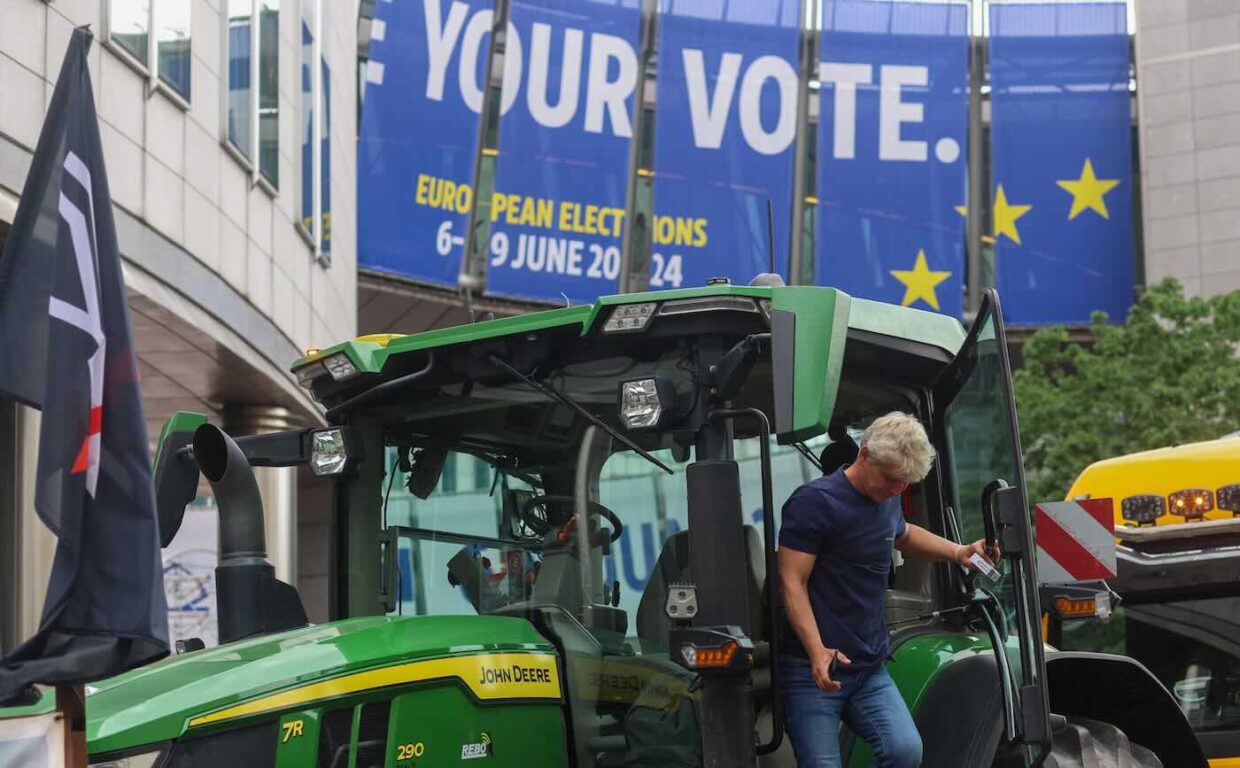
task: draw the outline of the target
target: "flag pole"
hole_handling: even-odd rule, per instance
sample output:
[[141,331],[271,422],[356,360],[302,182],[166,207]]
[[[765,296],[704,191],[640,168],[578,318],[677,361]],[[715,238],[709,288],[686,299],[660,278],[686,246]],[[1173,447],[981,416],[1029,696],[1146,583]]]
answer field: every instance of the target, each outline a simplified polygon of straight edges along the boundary
[[87,768],[87,753],[85,729],[85,716],[84,685],[55,687],[56,707],[62,723],[64,743],[64,768]]

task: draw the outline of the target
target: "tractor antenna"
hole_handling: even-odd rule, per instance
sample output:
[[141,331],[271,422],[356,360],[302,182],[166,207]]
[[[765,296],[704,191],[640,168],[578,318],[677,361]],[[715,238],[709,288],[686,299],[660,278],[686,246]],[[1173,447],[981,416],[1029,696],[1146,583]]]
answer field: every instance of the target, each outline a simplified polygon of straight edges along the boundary
[[775,260],[774,233],[773,224],[773,207],[771,199],[768,196],[767,203],[768,256],[769,262],[769,272],[776,273]]

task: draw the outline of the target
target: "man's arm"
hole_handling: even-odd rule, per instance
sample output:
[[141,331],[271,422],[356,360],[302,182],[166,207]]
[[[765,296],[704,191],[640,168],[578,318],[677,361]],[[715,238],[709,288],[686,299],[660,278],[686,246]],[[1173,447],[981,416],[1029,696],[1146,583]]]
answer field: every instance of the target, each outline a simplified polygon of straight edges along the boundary
[[836,649],[826,648],[823,644],[808,596],[808,581],[816,560],[816,556],[782,545],[778,551],[778,566],[782,599],[790,622],[810,660],[816,684],[824,691],[838,691],[841,685],[830,678],[830,667],[833,660],[846,665],[852,662]]
[[920,526],[909,523],[905,534],[896,541],[896,548],[908,555],[935,561],[954,562],[969,568],[977,570],[969,558],[975,553],[980,555],[993,566],[992,557],[986,552],[984,539],[969,544],[961,545],[930,532]]

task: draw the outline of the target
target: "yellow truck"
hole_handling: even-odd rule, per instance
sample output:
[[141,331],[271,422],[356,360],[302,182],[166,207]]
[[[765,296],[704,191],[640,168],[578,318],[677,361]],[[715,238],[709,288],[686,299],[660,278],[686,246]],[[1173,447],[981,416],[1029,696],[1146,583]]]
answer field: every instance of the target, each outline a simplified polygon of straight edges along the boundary
[[1220,439],[1141,452],[1096,462],[1085,469],[1068,492],[1068,499],[1113,498],[1117,541],[1117,577],[1107,582],[1122,600],[1107,622],[1052,622],[1047,641],[1062,650],[1120,653],[1141,661],[1172,693],[1192,725],[1212,768],[1240,768],[1240,432]]

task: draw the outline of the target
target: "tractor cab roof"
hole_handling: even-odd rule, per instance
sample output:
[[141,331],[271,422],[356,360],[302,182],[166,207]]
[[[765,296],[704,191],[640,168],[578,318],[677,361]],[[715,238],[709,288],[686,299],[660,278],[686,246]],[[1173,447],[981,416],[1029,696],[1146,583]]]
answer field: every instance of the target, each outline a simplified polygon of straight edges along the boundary
[[[506,366],[553,386],[609,424],[617,424],[618,387],[623,381],[657,377],[669,381],[680,410],[693,408],[697,362],[722,355],[745,338],[763,338],[780,347],[779,315],[789,318],[784,335],[791,353],[777,360],[771,343],[764,344],[732,403],[736,407],[758,407],[774,416],[776,368],[784,364],[798,389],[795,440],[824,432],[839,394],[855,413],[835,412],[836,420],[851,422],[892,399],[891,389],[925,385],[948,363],[965,338],[960,323],[943,315],[853,298],[832,288],[716,285],[700,288],[603,297],[593,303],[406,335],[364,336],[302,357],[291,368],[328,411],[328,420],[338,424],[354,413],[371,413],[414,445],[432,436],[447,437],[475,454],[523,452],[527,464],[553,460],[588,423],[568,408],[522,382]],[[667,432],[630,435],[646,450],[669,447],[674,436]],[[366,392],[406,381],[389,397]]]

